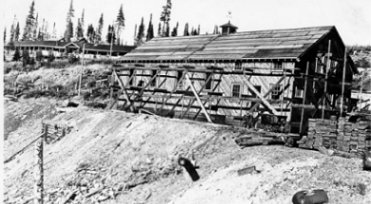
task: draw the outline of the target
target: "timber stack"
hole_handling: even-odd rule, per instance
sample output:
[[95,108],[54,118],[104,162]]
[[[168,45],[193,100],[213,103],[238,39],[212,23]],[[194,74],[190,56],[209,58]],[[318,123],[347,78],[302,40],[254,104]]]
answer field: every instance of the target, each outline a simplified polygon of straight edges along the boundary
[[349,152],[367,151],[371,150],[371,131],[369,122],[365,121],[359,121],[355,123],[348,122],[346,118],[341,118],[337,122],[336,120],[318,119],[309,119],[308,140],[313,141],[314,145],[312,146],[315,148],[321,146],[330,149],[335,149],[340,151]]

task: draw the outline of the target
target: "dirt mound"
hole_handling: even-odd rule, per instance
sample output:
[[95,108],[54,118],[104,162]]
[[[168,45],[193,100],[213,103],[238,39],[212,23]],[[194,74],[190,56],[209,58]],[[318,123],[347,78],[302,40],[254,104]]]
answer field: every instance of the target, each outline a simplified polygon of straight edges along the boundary
[[[300,190],[312,188],[323,188],[329,193],[330,203],[367,203],[371,198],[370,186],[371,182],[371,174],[361,170],[361,161],[357,159],[347,159],[322,155],[317,152],[279,146],[259,146],[240,149],[232,139],[241,132],[229,127],[189,121],[115,111],[94,110],[85,107],[71,108],[63,112],[52,113],[54,109],[45,105],[47,114],[51,113],[48,122],[62,124],[72,127],[71,132],[56,143],[45,145],[45,186],[47,203],[95,203],[99,202],[108,203],[229,203],[290,203],[293,194]],[[5,203],[21,203],[32,198],[34,181],[33,174],[35,155],[33,148],[5,164]],[[34,123],[19,122],[8,135],[8,140],[14,139],[13,143],[5,140],[5,150],[8,155],[24,146],[14,141],[31,141],[40,130],[37,124],[43,116],[37,115]],[[177,158],[181,156],[191,158],[192,153],[196,159],[200,181],[192,182],[187,174],[177,164]],[[38,106],[45,99],[39,99],[31,102],[27,100],[9,104],[5,107],[10,110],[18,110],[20,115]],[[259,172],[238,176],[238,169],[255,165]],[[60,102],[50,102],[50,104],[57,104]],[[18,105],[24,109],[17,109]],[[28,134],[24,130],[31,130]]]

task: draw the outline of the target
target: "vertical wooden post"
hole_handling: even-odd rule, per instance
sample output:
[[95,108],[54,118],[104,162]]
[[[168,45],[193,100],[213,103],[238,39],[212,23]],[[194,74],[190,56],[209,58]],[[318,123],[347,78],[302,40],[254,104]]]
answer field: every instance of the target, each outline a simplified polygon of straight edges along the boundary
[[330,62],[331,52],[331,40],[329,40],[328,47],[327,57],[325,73],[325,79],[324,92],[322,104],[323,108],[322,106],[322,113],[321,117],[323,120],[325,116],[326,102],[326,96],[328,84],[327,82],[328,80],[328,74],[330,67],[331,63],[330,65],[331,60]]
[[309,66],[309,60],[306,65],[305,79],[304,86],[304,92],[302,105],[301,109],[301,113],[300,128],[300,133],[303,133],[304,115],[305,113],[305,107],[304,109],[306,101],[307,87],[308,82]]
[[44,182],[43,155],[44,143],[44,139],[46,139],[48,129],[47,125],[43,124],[43,132],[41,136],[37,141],[35,144],[36,154],[36,163],[37,161],[35,172],[35,182],[36,180],[35,189],[35,204],[43,204],[44,198]]
[[346,71],[347,55],[347,49],[345,46],[344,54],[343,69],[342,82],[341,97],[340,112],[340,116],[341,118],[343,114],[344,104],[344,98],[345,86],[344,82],[345,84]]
[[82,95],[81,94],[81,88],[82,84],[81,86],[82,80],[82,72],[79,76],[79,83],[78,92],[78,96]]

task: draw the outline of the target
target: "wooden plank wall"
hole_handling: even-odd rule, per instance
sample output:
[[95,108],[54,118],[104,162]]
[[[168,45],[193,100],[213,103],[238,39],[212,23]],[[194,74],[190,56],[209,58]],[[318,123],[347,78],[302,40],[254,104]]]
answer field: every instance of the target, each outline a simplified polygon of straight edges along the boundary
[[[224,93],[223,96],[231,97],[220,102],[219,105],[226,106],[241,107],[244,109],[251,106],[251,101],[236,98],[232,98],[232,84],[236,83],[241,84],[241,90],[243,95],[252,95],[243,81],[246,80],[250,80],[253,85],[261,86],[261,92],[263,96],[271,88],[269,84],[274,84],[282,77],[278,76],[249,76],[247,72],[246,75],[223,75],[222,80],[216,91]],[[212,111],[210,106],[218,103],[215,97],[214,99],[210,99],[210,103],[206,103],[205,108],[213,114],[229,116],[242,116],[247,114],[248,110],[237,110],[223,109],[219,108],[218,111]],[[242,63],[242,68],[254,68],[254,73],[270,73],[273,69],[273,62],[258,62],[254,63],[250,62]],[[167,78],[166,83],[162,86],[156,88],[165,89],[169,91],[175,88],[178,72],[176,71],[170,71],[166,72],[166,67],[159,72],[159,75],[166,75],[175,77],[173,78]],[[210,66],[223,67],[225,71],[233,71],[235,67],[234,61],[229,63],[206,63],[188,64],[200,68],[205,69]],[[141,79],[146,84],[151,77],[152,71],[150,70],[138,70],[135,71],[137,75],[149,75],[147,76],[136,76],[133,83],[136,87]],[[194,96],[185,96],[179,104],[183,106],[175,108],[175,111],[179,111],[181,112],[186,110],[189,102],[193,100]],[[282,83],[292,84],[283,94],[286,97],[291,98],[293,89],[292,91],[293,78],[289,79],[287,76],[287,81]],[[153,97],[151,100],[157,102],[157,108],[159,108],[163,102],[162,96],[165,95],[161,93],[155,93],[157,97]],[[194,80],[194,85],[198,92],[205,83],[205,80]],[[206,79],[206,73],[190,73],[190,77],[193,78]],[[160,65],[167,65],[171,68],[177,68],[185,65],[182,63],[163,63]],[[269,100],[276,109],[281,109],[281,100]],[[295,67],[295,62],[283,62],[282,67],[291,69]],[[143,66],[150,68],[158,68],[160,63],[147,63]],[[166,103],[176,103],[178,100],[177,94],[173,94],[174,98],[169,99]],[[147,103],[145,108],[156,109],[156,105],[152,103]],[[128,76],[121,76],[122,81],[126,84],[129,78]],[[158,85],[166,77],[157,77],[156,82]],[[123,64],[123,67],[134,68],[135,64]],[[281,113],[287,116],[290,121],[290,111]],[[199,108],[191,108],[190,112],[198,112]],[[183,89],[176,89],[179,90],[184,90],[189,86],[184,82]],[[283,108],[288,107],[288,101],[283,102]],[[213,76],[213,80],[219,79],[219,75],[217,74]],[[172,105],[165,105],[164,109],[171,109]],[[129,75],[129,70],[119,72]],[[214,80],[212,83],[212,88],[218,83]],[[207,95],[207,91],[203,91],[200,95]],[[193,106],[198,106],[197,102],[193,102]],[[142,97],[143,100],[147,100],[149,97]],[[149,89],[154,89],[154,87],[149,87]],[[269,95],[268,99],[271,99]]]

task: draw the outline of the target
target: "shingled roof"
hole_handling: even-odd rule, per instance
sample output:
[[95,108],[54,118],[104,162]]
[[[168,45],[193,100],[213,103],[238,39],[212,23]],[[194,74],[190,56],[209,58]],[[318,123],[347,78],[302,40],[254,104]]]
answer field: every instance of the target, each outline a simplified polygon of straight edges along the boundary
[[328,34],[331,30],[336,28],[333,26],[323,26],[321,27],[312,27],[289,29],[263,30],[242,32],[226,35],[205,35],[159,38],[155,38],[138,47],[126,55],[122,59],[125,61],[135,60],[146,61],[177,60],[181,61],[190,60],[232,60],[255,59],[295,59],[299,58],[314,44]]

